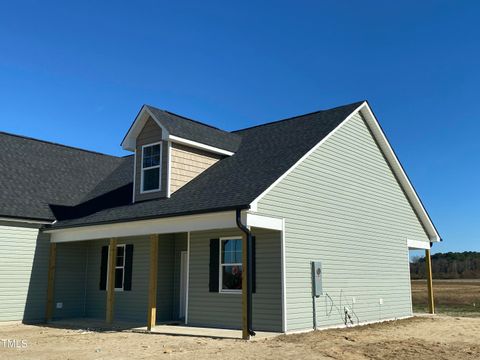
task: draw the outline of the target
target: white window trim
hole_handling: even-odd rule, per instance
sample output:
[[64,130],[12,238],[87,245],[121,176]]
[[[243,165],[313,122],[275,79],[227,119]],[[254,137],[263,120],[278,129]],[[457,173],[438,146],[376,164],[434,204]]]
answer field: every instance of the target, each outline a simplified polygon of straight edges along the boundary
[[[222,263],[222,242],[226,240],[238,240],[243,241],[243,238],[240,236],[232,236],[230,237],[223,237],[219,238],[219,293],[226,294],[242,294],[242,290],[235,289],[231,290],[227,289],[223,289],[223,281],[222,277],[223,273],[222,268],[223,264]],[[243,263],[233,263],[229,265],[241,265],[242,267],[242,277],[243,275]],[[242,245],[242,252],[243,252],[243,243]],[[242,283],[242,288],[243,286],[243,281]],[[243,253],[242,253],[242,257],[243,257]]]
[[[143,194],[151,193],[161,191],[162,187],[162,180],[161,182],[162,174],[162,166],[163,162],[162,159],[163,147],[163,143],[161,142],[156,142],[154,143],[153,143],[142,145],[141,157],[140,162],[141,160],[140,169],[141,173],[140,186],[140,193]],[[144,148],[149,147],[156,145],[160,145],[160,161],[159,165],[149,167],[145,168],[143,166]],[[157,189],[148,190],[144,190],[144,170],[157,169],[155,168],[159,168],[159,188]]]
[[[116,263],[116,258],[115,261],[115,270],[118,268],[123,268],[122,277],[122,286],[121,288],[117,288],[115,287],[114,291],[119,292],[123,292],[124,290],[125,270],[126,250],[126,244],[117,244],[116,247],[116,254],[118,254],[118,248],[121,247],[124,249],[123,252],[124,256],[123,257],[123,266],[117,266]],[[109,277],[109,272],[107,268],[107,280],[106,287],[108,290],[108,285],[110,280]],[[111,263],[110,262],[110,252],[109,250],[107,260],[107,264]]]

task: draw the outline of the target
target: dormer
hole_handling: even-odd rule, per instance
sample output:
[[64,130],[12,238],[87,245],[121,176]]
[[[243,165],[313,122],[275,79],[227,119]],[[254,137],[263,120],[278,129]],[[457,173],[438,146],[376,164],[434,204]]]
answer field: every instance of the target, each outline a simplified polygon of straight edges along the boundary
[[140,111],[122,142],[123,149],[131,151],[135,153],[133,202],[170,196],[211,166],[225,157],[232,156],[238,148],[241,138],[237,135],[175,114],[167,111],[144,105]]

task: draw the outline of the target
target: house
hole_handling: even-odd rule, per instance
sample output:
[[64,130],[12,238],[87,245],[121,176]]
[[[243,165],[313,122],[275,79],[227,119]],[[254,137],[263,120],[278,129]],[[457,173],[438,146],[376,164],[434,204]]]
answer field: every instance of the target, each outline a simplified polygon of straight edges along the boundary
[[133,155],[116,157],[5,133],[0,133],[0,320],[34,321],[83,317],[87,318],[139,322],[151,328],[159,323],[177,321],[193,326],[241,328],[246,339],[256,330],[290,332],[407,317],[412,315],[409,267],[409,248],[425,249],[429,258],[430,245],[441,240],[438,233],[385,136],[368,103],[360,102],[339,107],[229,132],[144,104],[120,145]]

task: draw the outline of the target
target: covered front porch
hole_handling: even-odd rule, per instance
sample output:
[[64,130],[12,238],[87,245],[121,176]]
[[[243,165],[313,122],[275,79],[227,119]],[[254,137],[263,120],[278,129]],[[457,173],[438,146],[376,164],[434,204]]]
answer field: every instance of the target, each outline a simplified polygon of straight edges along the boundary
[[[60,322],[73,319],[111,326],[128,323],[136,329],[192,335],[210,332],[202,329],[231,330],[230,335],[235,337],[239,329],[245,339],[245,289],[230,291],[222,289],[220,274],[222,267],[222,239],[245,239],[245,235],[236,225],[234,212],[183,217],[183,226],[174,218],[137,222],[135,229],[119,223],[120,228],[100,228],[69,229],[51,232],[51,246],[47,309],[46,314],[47,321]],[[283,332],[284,326],[282,287],[283,282],[282,239],[283,220],[243,213],[242,220],[256,237],[256,288],[253,296],[253,324],[256,331],[273,332]],[[212,291],[212,270],[218,278],[217,289]],[[246,268],[244,258],[242,264],[241,281],[245,284]],[[218,244],[216,253],[212,256],[212,242]],[[212,269],[212,259],[217,260]]]

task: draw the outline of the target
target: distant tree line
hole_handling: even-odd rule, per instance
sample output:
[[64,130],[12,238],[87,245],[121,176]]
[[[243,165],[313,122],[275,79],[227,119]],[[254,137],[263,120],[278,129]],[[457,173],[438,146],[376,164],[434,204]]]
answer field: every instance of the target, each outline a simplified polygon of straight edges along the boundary
[[[466,251],[468,252],[459,252],[437,253],[431,256],[432,260],[432,268],[433,278],[440,279],[465,279],[480,278],[480,252]],[[426,279],[426,268],[425,257],[414,257],[410,263],[411,279]]]

